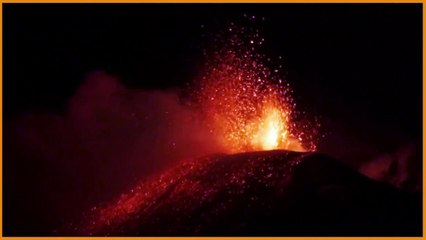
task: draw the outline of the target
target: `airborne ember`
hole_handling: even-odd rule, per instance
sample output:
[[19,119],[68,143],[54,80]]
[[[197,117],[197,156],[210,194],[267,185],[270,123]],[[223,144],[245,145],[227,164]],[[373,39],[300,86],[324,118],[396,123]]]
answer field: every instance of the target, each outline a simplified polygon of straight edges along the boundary
[[[272,59],[261,53],[261,49],[265,42],[258,29],[245,26],[241,27],[231,22],[226,30],[217,35],[214,39],[212,50],[205,50],[206,68],[196,95],[206,116],[210,131],[219,137],[219,141],[228,151],[233,152],[260,150],[285,149],[295,151],[311,151],[316,149],[312,136],[308,139],[303,138],[313,133],[306,133],[301,129],[308,126],[298,126],[294,120],[294,116],[298,114],[290,86],[286,79],[280,76],[282,69],[282,64],[273,68]],[[248,20],[255,21],[254,15]]]
[[[178,203],[173,202],[170,206],[171,210],[165,210],[165,215],[174,219],[172,212],[189,211],[210,199],[214,199],[221,194],[223,186],[232,187],[235,181],[239,187],[238,191],[242,196],[246,193],[240,187],[249,189],[257,184],[269,186],[272,176],[288,175],[293,167],[299,163],[301,158],[310,153],[294,153],[314,151],[316,147],[312,140],[315,131],[305,132],[314,125],[306,124],[298,125],[294,118],[298,114],[289,83],[280,76],[281,65],[273,69],[271,60],[261,53],[259,48],[265,41],[255,29],[237,26],[231,23],[227,31],[217,34],[212,49],[205,52],[206,62],[205,71],[194,93],[207,126],[212,134],[226,152],[238,154],[230,155],[230,159],[240,156],[252,156],[258,167],[254,166],[251,158],[245,163],[236,161],[246,167],[237,167],[238,171],[223,175],[211,172],[227,170],[234,162],[230,160],[224,161],[223,167],[220,160],[227,154],[212,155],[183,162],[183,167],[172,168],[158,176],[154,175],[149,179],[138,184],[127,193],[122,194],[119,198],[103,207],[94,207],[87,214],[82,222],[72,227],[72,232],[85,235],[101,235],[113,233],[122,227],[126,228],[133,219],[137,219],[135,225],[142,223],[144,218],[160,200],[161,196],[171,193],[170,201],[174,201],[176,197],[184,199]],[[264,164],[268,163],[268,158],[261,155],[280,154],[296,157],[278,165],[286,171],[279,174],[273,173],[274,167],[270,166],[255,173],[254,169],[260,167],[259,163]],[[208,183],[208,186],[202,186],[198,179],[192,180],[180,187],[181,180],[194,172],[195,176],[207,175],[210,182],[214,178],[221,179],[220,183]],[[187,200],[176,191],[182,191],[192,197],[199,193],[203,201],[199,200]],[[149,222],[161,221],[158,225],[167,228],[162,219],[149,218]],[[228,202],[219,204],[219,208],[226,208]],[[190,231],[198,231],[200,227],[189,227]],[[291,151],[266,151],[265,150],[283,149]],[[251,196],[251,202],[259,196]],[[146,234],[150,230],[142,230]],[[177,226],[182,223],[172,223]],[[180,189],[173,189],[176,185]],[[179,213],[182,217],[186,213]]]
[[4,237],[55,236],[229,236],[242,237],[265,236],[421,236],[423,229],[423,197],[422,57],[422,4],[236,4],[174,4],[5,4],[3,10],[4,36],[3,167],[3,213],[2,228]]

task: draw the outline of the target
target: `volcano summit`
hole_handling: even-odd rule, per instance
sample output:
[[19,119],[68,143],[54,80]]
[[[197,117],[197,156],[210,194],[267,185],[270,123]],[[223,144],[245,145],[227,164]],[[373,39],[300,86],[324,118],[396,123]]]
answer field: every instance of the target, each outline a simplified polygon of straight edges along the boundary
[[339,162],[322,154],[314,153],[302,153],[277,150],[273,151],[253,152],[229,155],[221,154],[209,156],[185,162],[158,176],[144,181],[106,206],[93,208],[80,223],[71,227],[74,234],[108,236],[124,235],[129,236],[261,236],[332,236],[347,235],[356,236],[373,235],[388,236],[421,234],[421,201],[418,195],[399,190],[389,185],[371,180]]

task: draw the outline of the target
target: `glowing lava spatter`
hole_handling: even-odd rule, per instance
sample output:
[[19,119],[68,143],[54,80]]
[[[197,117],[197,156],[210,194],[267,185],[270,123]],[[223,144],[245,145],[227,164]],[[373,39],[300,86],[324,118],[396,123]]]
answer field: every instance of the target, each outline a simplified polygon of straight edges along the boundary
[[231,23],[228,29],[215,37],[213,49],[205,50],[206,62],[205,73],[200,82],[197,97],[206,116],[210,130],[215,135],[220,137],[219,141],[229,152],[235,152],[259,150],[284,149],[295,151],[307,151],[316,149],[313,143],[306,144],[303,137],[307,136],[293,120],[295,113],[295,105],[289,85],[281,76],[282,65],[273,68],[271,59],[261,53],[260,49],[264,44],[264,40],[260,35],[258,30],[245,27],[238,27]]
[[[223,221],[226,211],[239,209],[236,205],[240,199],[246,199],[249,208],[259,206],[250,204],[259,201],[264,205],[263,196],[258,195],[266,189],[281,189],[292,182],[282,176],[292,176],[293,168],[301,162],[305,154],[290,152],[260,152],[242,155],[213,155],[187,162],[139,184],[129,192],[120,196],[118,200],[101,207],[94,207],[81,223],[70,228],[82,235],[98,234],[96,235],[120,234],[133,231],[140,235],[159,229],[159,233],[164,234],[162,230],[179,229],[178,232],[190,230],[196,232],[204,227],[210,231],[215,224]],[[264,43],[257,30],[234,26],[232,23],[227,30],[216,37],[213,51],[206,51],[207,62],[205,71],[194,93],[211,131],[225,149],[231,152],[238,152],[258,150],[284,149],[295,151],[315,151],[314,137],[317,130],[308,123],[294,119],[298,114],[295,109],[295,105],[289,85],[280,75],[281,66],[274,68],[270,60],[258,50]],[[288,159],[284,164],[274,164],[275,160]],[[192,229],[188,222],[198,225]]]

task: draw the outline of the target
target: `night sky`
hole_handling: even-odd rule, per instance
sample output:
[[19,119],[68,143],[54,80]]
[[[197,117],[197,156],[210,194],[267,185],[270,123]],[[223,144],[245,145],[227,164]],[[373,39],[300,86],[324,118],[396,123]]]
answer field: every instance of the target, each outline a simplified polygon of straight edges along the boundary
[[[229,21],[239,22],[244,14],[266,18],[259,28],[264,35],[267,54],[275,58],[281,56],[299,108],[321,119],[325,136],[319,143],[319,150],[354,165],[359,158],[372,157],[383,152],[392,151],[406,144],[421,145],[422,127],[422,4],[200,4],[3,4],[3,95],[4,127],[8,132],[8,126],[25,114],[61,114],[67,111],[68,103],[88,74],[94,71],[101,71],[118,79],[126,88],[150,90],[182,89],[200,73],[203,62],[202,51],[209,42],[210,36],[223,29]],[[6,225],[8,233],[46,233],[46,229]],[[15,160],[5,147],[4,172],[20,172],[6,164]],[[5,198],[11,184],[5,177]],[[22,225],[34,223],[36,218],[29,217]],[[5,208],[15,199],[11,197],[5,201]],[[22,211],[19,216],[26,218],[26,213]],[[46,220],[46,225],[54,224]],[[19,223],[15,218],[12,223]]]
[[297,95],[304,99],[314,109],[320,107],[319,113],[337,116],[344,115],[342,108],[386,122],[400,121],[413,134],[419,130],[417,125],[405,122],[420,117],[421,77],[421,5],[411,4],[366,5],[332,4],[235,5],[231,4],[174,5],[152,4],[128,5],[28,5],[4,5],[4,87],[5,97],[4,108],[6,116],[31,110],[60,111],[88,72],[94,70],[102,70],[117,76],[127,85],[132,87],[159,88],[182,86],[194,76],[200,63],[202,46],[207,44],[202,34],[212,34],[230,21],[238,21],[243,14],[265,16],[266,21],[260,30],[264,31],[270,54],[283,56],[290,81],[294,87]]

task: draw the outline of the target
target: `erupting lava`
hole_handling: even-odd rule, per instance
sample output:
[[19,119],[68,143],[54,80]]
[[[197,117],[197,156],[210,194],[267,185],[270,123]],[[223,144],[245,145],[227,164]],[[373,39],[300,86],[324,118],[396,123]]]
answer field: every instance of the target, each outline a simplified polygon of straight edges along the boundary
[[219,136],[219,141],[229,152],[235,152],[259,150],[285,149],[295,151],[308,151],[316,148],[309,138],[303,139],[309,135],[302,130],[304,126],[299,126],[294,122],[295,106],[289,84],[280,76],[281,66],[273,67],[271,59],[260,53],[260,48],[264,45],[264,40],[260,35],[258,30],[245,27],[238,27],[231,23],[226,31],[219,34],[214,40],[213,49],[205,51],[206,61],[206,69],[201,81],[197,93],[197,98],[206,116],[211,131],[214,135]]
[[260,122],[257,122],[253,125],[258,128],[253,130],[253,132],[251,145],[263,150],[282,149],[287,149],[295,151],[304,151],[304,149],[298,141],[289,136],[288,128],[288,124],[282,116],[284,114],[279,109],[272,107],[266,109],[265,114],[261,117]]

